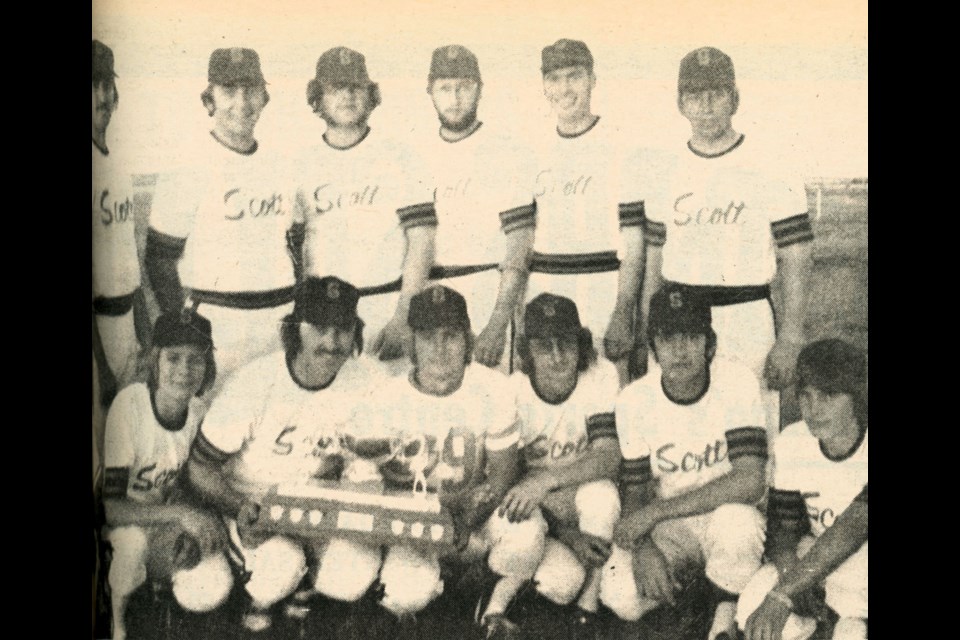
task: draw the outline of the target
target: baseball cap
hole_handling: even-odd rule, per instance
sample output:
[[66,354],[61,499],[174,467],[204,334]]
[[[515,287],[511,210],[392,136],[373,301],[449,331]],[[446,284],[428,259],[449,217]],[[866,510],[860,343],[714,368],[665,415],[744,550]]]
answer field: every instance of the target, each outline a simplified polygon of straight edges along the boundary
[[170,312],[160,315],[155,322],[152,335],[153,347],[165,347],[191,344],[206,348],[213,348],[211,323],[208,319],[196,312],[189,309],[184,309],[179,312]]
[[223,86],[258,86],[267,84],[262,73],[259,56],[254,49],[234,47],[232,48],[220,48],[213,51],[209,59],[208,72],[208,82]]
[[702,47],[687,54],[681,61],[678,82],[678,89],[681,94],[685,92],[697,92],[711,89],[728,88],[735,88],[735,78],[734,67],[731,59],[728,55],[713,47]]
[[812,386],[825,392],[833,393],[862,394],[867,377],[867,360],[865,351],[843,340],[833,338],[813,342],[802,349],[797,359],[797,391],[807,386]]
[[350,84],[363,85],[372,84],[366,67],[364,55],[349,48],[340,46],[328,50],[319,57],[316,66],[316,82],[323,81],[338,84]]
[[554,70],[566,67],[582,65],[592,72],[594,61],[593,56],[585,43],[578,40],[560,39],[553,44],[543,48],[542,53],[542,63],[541,70],[544,75]]
[[350,326],[357,318],[356,310],[360,292],[351,284],[333,276],[327,276],[322,278],[309,277],[298,286],[295,295],[293,316],[298,321],[304,321],[316,326],[336,326],[343,327]]
[[92,81],[96,82],[103,79],[111,79],[118,76],[114,70],[114,55],[112,49],[101,42],[97,40],[92,40]]
[[681,333],[707,333],[711,328],[712,315],[710,306],[705,297],[690,288],[671,283],[661,288],[651,299],[649,312],[648,331],[650,336],[660,333],[668,334]]
[[430,70],[428,77],[428,83],[439,78],[468,78],[481,82],[478,60],[475,55],[469,50],[462,46],[456,44],[439,47],[433,51]]
[[546,338],[580,332],[581,325],[576,305],[571,299],[548,293],[542,293],[529,302],[526,307],[524,319],[524,333],[529,338]]
[[445,326],[459,327],[469,330],[470,325],[466,302],[463,296],[456,291],[442,285],[435,285],[425,289],[411,298],[408,316],[408,323],[411,328],[419,330],[425,330]]

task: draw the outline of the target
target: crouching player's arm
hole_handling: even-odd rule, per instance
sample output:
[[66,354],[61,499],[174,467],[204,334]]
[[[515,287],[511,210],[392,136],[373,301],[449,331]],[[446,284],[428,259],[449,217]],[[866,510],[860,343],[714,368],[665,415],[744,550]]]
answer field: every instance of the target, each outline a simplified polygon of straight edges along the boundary
[[[778,640],[795,601],[813,586],[819,584],[839,566],[861,548],[868,538],[868,528],[867,485],[851,505],[840,514],[832,525],[819,536],[807,554],[800,560],[796,560],[796,548],[800,538],[799,527],[795,529],[782,525],[791,519],[769,517],[771,538],[768,543],[768,553],[778,569],[779,579],[775,587],[767,596],[761,605],[748,619],[745,632],[747,640]],[[782,492],[790,499],[790,494],[795,493],[792,500],[800,499],[804,517],[805,512],[799,492]],[[789,504],[778,498],[780,512],[785,512],[790,509]],[[772,517],[775,506],[774,493],[771,497],[770,511]],[[780,527],[772,525],[775,520],[781,520]]]

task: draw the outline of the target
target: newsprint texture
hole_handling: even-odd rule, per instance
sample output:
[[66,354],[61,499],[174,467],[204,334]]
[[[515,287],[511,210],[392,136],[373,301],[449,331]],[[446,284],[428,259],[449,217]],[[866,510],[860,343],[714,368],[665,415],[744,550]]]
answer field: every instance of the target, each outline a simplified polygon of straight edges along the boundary
[[724,3],[690,0],[313,2],[304,0],[136,3],[94,0],[92,42],[92,481],[95,515],[92,639],[403,638],[859,639],[867,637],[867,3],[818,0]]

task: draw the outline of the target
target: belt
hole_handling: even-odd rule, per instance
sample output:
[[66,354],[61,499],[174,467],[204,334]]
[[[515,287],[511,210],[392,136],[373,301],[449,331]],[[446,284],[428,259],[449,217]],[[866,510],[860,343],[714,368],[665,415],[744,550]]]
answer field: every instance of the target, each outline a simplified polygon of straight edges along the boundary
[[190,298],[196,303],[210,304],[223,307],[248,310],[262,309],[278,307],[293,301],[294,297],[294,286],[277,289],[262,291],[224,292],[195,289],[190,289]]
[[[435,266],[430,269],[429,276],[429,280],[440,280],[465,276],[494,269],[498,267],[498,263],[489,263],[489,264],[462,266]],[[384,284],[357,288],[361,297],[377,295],[387,293],[400,292],[402,284],[402,277]]]
[[730,286],[700,285],[693,285],[679,284],[682,288],[700,295],[709,302],[711,306],[727,306],[741,304],[770,298],[770,285]]
[[106,296],[97,296],[93,301],[93,308],[96,315],[110,316],[115,317],[123,316],[132,309],[135,295],[139,289],[137,289],[125,295],[108,297]]
[[546,254],[534,252],[530,268],[531,272],[551,274],[584,274],[610,272],[619,270],[620,264],[616,251],[604,251],[600,252],[571,254]]

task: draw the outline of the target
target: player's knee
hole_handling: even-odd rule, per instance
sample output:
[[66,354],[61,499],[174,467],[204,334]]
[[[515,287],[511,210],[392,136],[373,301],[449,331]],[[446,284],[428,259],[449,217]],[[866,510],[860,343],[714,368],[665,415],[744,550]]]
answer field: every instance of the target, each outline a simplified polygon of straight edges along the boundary
[[779,578],[779,574],[775,565],[768,564],[761,567],[748,582],[740,594],[737,605],[736,616],[738,627],[744,630],[748,617],[757,609],[771,589],[775,586]]
[[139,527],[123,527],[110,531],[109,540],[113,551],[111,563],[108,574],[108,582],[113,592],[118,595],[127,595],[133,592],[146,581],[147,575],[146,565],[147,547],[147,540],[145,531]]
[[763,516],[756,507],[749,505],[728,503],[717,507],[711,516],[708,527],[708,536],[724,539],[742,539],[746,541],[758,541],[762,546],[765,535],[765,521]]
[[575,497],[575,502],[581,531],[608,540],[612,539],[613,531],[615,525],[620,516],[620,504],[619,493],[614,483],[608,480],[603,480],[583,484],[578,490]]
[[602,569],[600,587],[600,601],[620,619],[628,621],[638,621],[644,612],[642,608],[633,572],[633,561],[631,552],[614,545],[609,559]]
[[276,536],[269,539],[255,549],[245,551],[246,567],[250,574],[250,578],[246,585],[246,590],[251,597],[255,607],[264,608],[271,606],[293,592],[306,573],[306,560],[304,552],[300,545],[287,538]]
[[707,559],[707,576],[716,584],[727,591],[739,593],[753,575],[760,567],[764,550],[765,532],[764,518],[754,506],[736,504],[726,504],[716,509],[712,515],[707,528],[704,545],[704,554]]
[[318,569],[314,587],[316,591],[330,598],[347,602],[353,602],[360,599],[376,579],[382,561],[380,549],[342,538],[333,538],[322,549],[318,559]]
[[538,510],[527,519],[521,522],[511,523],[506,518],[495,515],[491,516],[490,530],[493,537],[488,563],[490,569],[502,576],[516,576],[526,578],[532,577],[543,557],[548,525]]
[[832,640],[865,640],[867,637],[867,626],[865,620],[858,618],[840,618],[836,624],[833,631]]
[[537,592],[555,604],[563,606],[572,602],[581,588],[586,578],[586,571],[576,556],[567,546],[552,538],[547,538],[542,560],[534,576]]
[[381,570],[380,579],[384,587],[384,595],[381,604],[384,608],[398,616],[409,613],[416,613],[424,608],[443,591],[443,583],[440,579],[440,567],[435,558],[427,556],[409,547],[403,546],[394,546],[388,552]]
[[191,569],[178,571],[173,574],[172,579],[173,594],[179,604],[186,610],[199,613],[212,611],[224,603],[228,597],[233,585],[233,574],[226,558],[222,553],[206,557],[197,565]]

